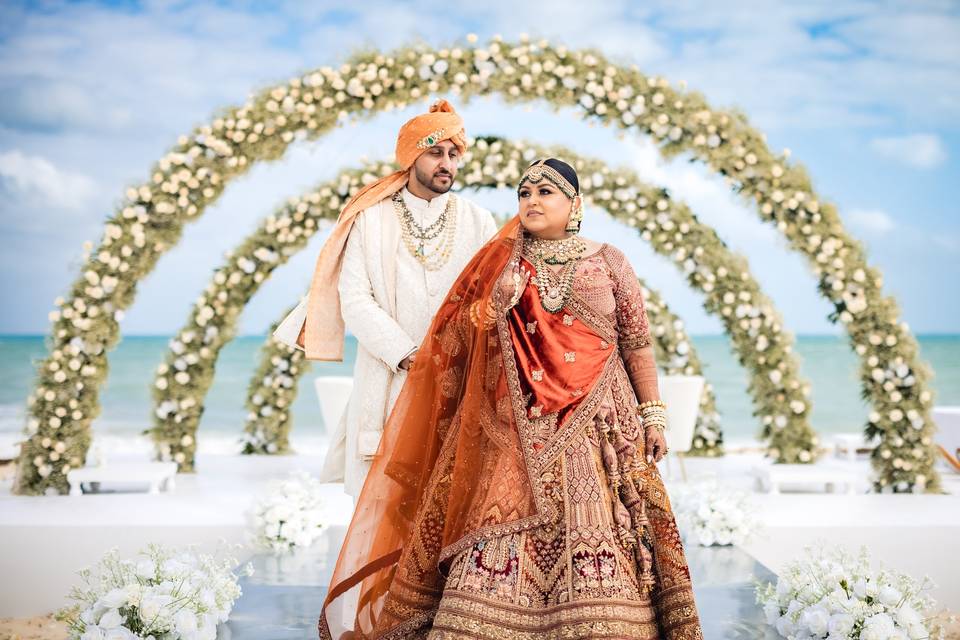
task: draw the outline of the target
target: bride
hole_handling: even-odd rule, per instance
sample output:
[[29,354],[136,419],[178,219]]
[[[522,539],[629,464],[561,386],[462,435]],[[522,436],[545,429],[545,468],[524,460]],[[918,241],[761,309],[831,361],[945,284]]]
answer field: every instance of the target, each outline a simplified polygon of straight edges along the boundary
[[583,205],[576,173],[567,163],[550,157],[528,166],[518,185],[519,213],[469,262],[438,311],[385,428],[378,454],[362,491],[337,562],[318,625],[321,638],[625,638],[686,640],[702,638],[689,572],[670,504],[656,464],[666,453],[664,405],[660,400],[649,328],[637,278],[624,254],[614,247],[578,236]]

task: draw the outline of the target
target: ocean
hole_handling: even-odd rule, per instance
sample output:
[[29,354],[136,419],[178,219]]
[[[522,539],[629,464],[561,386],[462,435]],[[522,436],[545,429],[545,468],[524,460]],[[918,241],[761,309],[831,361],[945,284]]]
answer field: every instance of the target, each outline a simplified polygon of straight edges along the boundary
[[[802,360],[801,373],[812,385],[812,426],[821,434],[861,431],[869,408],[861,401],[857,375],[857,361],[844,336],[797,336],[796,350]],[[109,377],[101,394],[102,414],[94,421],[94,436],[134,436],[151,425],[150,387],[155,369],[166,352],[168,337],[124,337],[109,358]],[[222,439],[242,433],[245,417],[244,401],[249,378],[255,368],[263,336],[248,336],[235,339],[222,350],[200,429],[200,442],[205,431]],[[705,368],[705,375],[715,389],[726,441],[739,442],[753,440],[760,429],[759,420],[751,415],[751,402],[746,390],[747,374],[738,364],[725,335],[701,335],[692,338]],[[0,336],[0,437],[9,443],[24,427],[25,398],[33,385],[36,363],[48,355],[42,336]],[[960,405],[960,335],[920,335],[921,357],[936,373],[932,383],[937,405]],[[301,378],[299,394],[293,408],[293,438],[322,439],[326,431],[311,380],[315,375],[351,375],[356,351],[356,340],[348,335],[344,363],[313,363],[311,372]]]

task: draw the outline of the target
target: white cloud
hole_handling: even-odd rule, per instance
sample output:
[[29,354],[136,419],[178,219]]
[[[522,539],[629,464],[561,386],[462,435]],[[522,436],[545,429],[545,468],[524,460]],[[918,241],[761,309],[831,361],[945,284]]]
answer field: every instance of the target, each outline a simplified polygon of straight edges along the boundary
[[847,215],[851,224],[869,233],[881,234],[885,234],[891,231],[896,227],[896,223],[891,216],[882,210],[870,209],[853,209]]
[[73,212],[82,211],[96,194],[96,183],[85,175],[62,170],[45,158],[38,156],[25,154],[19,150],[13,150],[0,153],[0,182],[2,186],[3,208],[12,210],[18,205],[26,205],[35,209],[44,209],[65,210]]
[[0,106],[0,120],[9,129],[51,132],[107,132],[140,135],[145,131],[165,130],[174,136],[222,104],[237,104],[259,85],[283,79],[306,66],[299,55],[284,46],[280,37],[288,27],[282,15],[248,13],[245,7],[234,8],[185,3],[177,6],[155,5],[137,12],[92,5],[63,5],[52,11],[0,14],[9,24],[18,25],[0,46],[0,88],[6,95]]
[[947,152],[939,136],[932,134],[915,134],[912,135],[877,138],[871,140],[870,146],[880,155],[909,166],[924,169],[934,168],[944,163],[947,158]]

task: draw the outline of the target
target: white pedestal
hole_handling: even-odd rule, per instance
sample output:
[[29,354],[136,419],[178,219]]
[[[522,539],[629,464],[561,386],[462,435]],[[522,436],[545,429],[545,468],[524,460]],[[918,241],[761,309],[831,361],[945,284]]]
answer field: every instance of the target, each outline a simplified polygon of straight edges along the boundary
[[773,494],[780,493],[783,485],[796,485],[817,488],[823,487],[827,492],[836,493],[839,485],[844,485],[848,494],[855,494],[858,477],[856,473],[845,469],[823,465],[789,464],[770,464],[754,466],[752,473],[761,489]]
[[95,467],[87,467],[69,471],[67,477],[70,487],[69,496],[83,496],[82,483],[101,483],[145,484],[148,488],[148,493],[156,494],[163,490],[169,492],[174,491],[177,466],[175,462],[117,462]]

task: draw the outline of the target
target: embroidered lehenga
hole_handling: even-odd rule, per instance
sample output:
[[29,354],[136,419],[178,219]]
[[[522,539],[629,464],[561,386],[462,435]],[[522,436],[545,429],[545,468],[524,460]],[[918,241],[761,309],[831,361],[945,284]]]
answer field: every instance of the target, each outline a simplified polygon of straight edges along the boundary
[[[578,263],[572,293],[561,310],[553,314],[542,307],[535,266],[524,258],[522,234],[515,218],[471,261],[439,310],[384,432],[380,451],[362,492],[341,553],[319,623],[320,638],[625,638],[686,640],[702,638],[686,560],[666,493],[655,465],[645,463],[643,428],[637,415],[638,393],[624,363],[649,345],[650,335],[637,278],[622,253],[608,244]],[[503,284],[518,266],[533,275],[511,294]],[[359,604],[355,614],[343,601]]]

